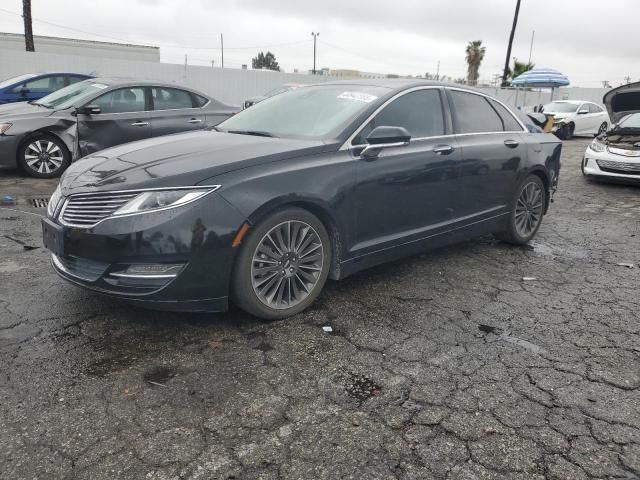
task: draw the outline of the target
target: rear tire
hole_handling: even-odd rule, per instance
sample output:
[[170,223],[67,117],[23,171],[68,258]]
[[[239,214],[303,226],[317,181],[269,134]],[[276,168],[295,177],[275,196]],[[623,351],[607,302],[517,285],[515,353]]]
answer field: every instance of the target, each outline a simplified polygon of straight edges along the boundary
[[17,164],[20,170],[29,176],[40,178],[52,178],[60,176],[62,173],[70,164],[71,156],[64,143],[58,137],[44,133],[36,133],[26,138],[21,144],[17,152]]
[[523,245],[529,242],[536,234],[541,224],[546,204],[547,192],[544,184],[539,176],[531,174],[520,184],[511,202],[510,211],[508,217],[508,224],[506,230],[495,235],[499,239],[507,243],[515,245]]
[[325,284],[330,268],[332,255],[331,244],[327,231],[321,221],[308,211],[295,207],[289,207],[272,214],[251,229],[242,242],[231,280],[231,298],[237,306],[255,316],[265,320],[273,320],[282,319],[296,314],[308,307],[317,297]]

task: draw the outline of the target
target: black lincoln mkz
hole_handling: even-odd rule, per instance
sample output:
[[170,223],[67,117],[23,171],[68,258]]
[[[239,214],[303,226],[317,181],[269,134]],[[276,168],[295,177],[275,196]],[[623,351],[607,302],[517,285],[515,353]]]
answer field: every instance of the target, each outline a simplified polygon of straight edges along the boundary
[[90,155],[74,163],[65,173],[49,204],[48,218],[43,221],[44,243],[52,252],[52,264],[59,275],[72,283],[141,305],[173,310],[218,311],[227,307],[229,297],[241,308],[266,319],[282,318],[301,311],[317,297],[327,278],[338,279],[385,261],[489,232],[510,243],[524,244],[536,234],[558,181],[561,143],[487,95],[462,87],[410,80],[369,82],[343,82],[304,87],[264,100],[210,130],[171,135],[122,145]]

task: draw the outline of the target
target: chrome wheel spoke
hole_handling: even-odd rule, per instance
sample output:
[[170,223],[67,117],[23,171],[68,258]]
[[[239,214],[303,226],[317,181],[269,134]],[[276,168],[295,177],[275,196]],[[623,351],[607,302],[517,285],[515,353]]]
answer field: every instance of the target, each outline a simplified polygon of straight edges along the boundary
[[531,182],[523,187],[517,200],[515,209],[514,220],[515,226],[517,233],[523,237],[528,237],[535,231],[541,221],[543,208],[543,194],[542,190],[536,182]]
[[290,308],[301,302],[312,293],[319,280],[323,269],[324,253],[322,242],[318,234],[311,226],[304,222],[296,220],[291,220],[279,224],[269,230],[260,241],[254,252],[251,265],[251,276],[254,292],[259,300],[268,307],[276,309],[285,309]]

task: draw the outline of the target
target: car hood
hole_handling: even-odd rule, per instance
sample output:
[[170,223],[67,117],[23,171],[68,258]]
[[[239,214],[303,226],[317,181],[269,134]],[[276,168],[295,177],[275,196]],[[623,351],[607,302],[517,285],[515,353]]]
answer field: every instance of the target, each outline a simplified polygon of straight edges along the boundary
[[625,116],[632,113],[640,112],[640,82],[633,82],[635,83],[626,84],[608,91],[603,98],[603,102],[613,123],[616,124]]
[[17,102],[0,105],[0,121],[9,121],[13,119],[19,119],[37,117],[46,117],[51,115],[54,111],[54,110],[39,106],[30,104],[27,102]]
[[185,186],[200,184],[218,175],[242,168],[283,159],[319,153],[326,149],[327,145],[320,141],[286,139],[235,134],[213,131],[198,131],[164,136],[125,144],[98,152],[75,162],[65,173],[60,183],[63,195],[86,192]]

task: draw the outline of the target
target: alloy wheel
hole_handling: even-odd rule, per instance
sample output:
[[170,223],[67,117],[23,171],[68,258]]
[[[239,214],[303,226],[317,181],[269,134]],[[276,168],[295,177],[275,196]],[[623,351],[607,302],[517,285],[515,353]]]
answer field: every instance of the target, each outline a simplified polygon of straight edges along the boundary
[[25,153],[25,164],[35,172],[48,174],[57,171],[61,166],[64,160],[62,149],[55,143],[49,140],[43,139],[38,139],[26,146]]
[[259,242],[252,257],[251,276],[253,290],[260,301],[265,305],[274,309],[288,309],[298,304],[308,297],[317,285],[321,275],[324,259],[324,251],[322,241],[314,228],[305,222],[296,220],[280,223],[267,232]]
[[529,237],[537,228],[542,218],[543,210],[543,193],[539,184],[535,182],[529,182],[523,186],[517,201],[515,212],[515,225],[518,235],[524,238]]

